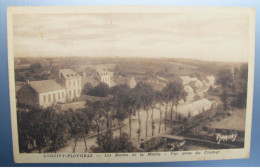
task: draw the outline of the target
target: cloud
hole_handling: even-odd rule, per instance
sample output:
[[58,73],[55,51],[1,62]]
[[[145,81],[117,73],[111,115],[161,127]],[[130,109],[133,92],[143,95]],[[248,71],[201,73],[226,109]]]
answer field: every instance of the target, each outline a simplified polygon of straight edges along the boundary
[[191,58],[209,60],[246,61],[248,49],[248,20],[246,16],[215,14],[206,15],[198,14],[175,13],[171,14],[151,14],[147,13],[143,14],[130,13],[104,14],[99,13],[95,14],[49,14],[27,15],[14,15],[14,51],[16,57],[39,56],[114,56],[149,57],[174,57]]

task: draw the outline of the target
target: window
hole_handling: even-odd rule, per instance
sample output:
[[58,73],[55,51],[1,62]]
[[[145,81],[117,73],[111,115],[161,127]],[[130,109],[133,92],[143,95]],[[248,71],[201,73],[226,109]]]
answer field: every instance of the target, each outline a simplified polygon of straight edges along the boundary
[[51,95],[49,93],[48,97],[48,101],[51,102]]
[[69,91],[70,94],[70,98],[71,96],[71,89],[70,92]]
[[76,88],[74,91],[74,96],[76,96]]
[[53,93],[53,100],[55,101],[56,100],[55,95],[55,93]]
[[80,85],[80,80],[78,80],[78,85]]
[[58,98],[60,101],[60,91],[58,94]]
[[80,89],[78,89],[78,94],[80,94]]
[[62,96],[64,99],[64,92],[62,92]]
[[69,85],[71,88],[71,81],[69,81]]
[[74,88],[76,86],[76,82],[74,80]]
[[46,98],[44,94],[43,96],[43,102],[47,101],[46,100]]

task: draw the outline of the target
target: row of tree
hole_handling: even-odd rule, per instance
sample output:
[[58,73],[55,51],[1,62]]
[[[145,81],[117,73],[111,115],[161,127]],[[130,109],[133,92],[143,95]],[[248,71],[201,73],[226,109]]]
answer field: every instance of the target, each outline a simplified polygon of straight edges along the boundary
[[170,108],[171,114],[171,119],[174,112],[177,112],[178,104],[180,100],[185,98],[186,94],[183,89],[183,86],[180,80],[171,81],[162,91],[156,91],[148,84],[140,82],[135,88],[131,89],[125,85],[121,85],[111,88],[110,93],[114,96],[110,99],[91,102],[86,102],[86,107],[75,111],[71,110],[66,111],[62,111],[58,108],[53,107],[45,109],[37,108],[28,108],[18,107],[18,122],[19,144],[21,152],[29,152],[29,150],[37,148],[41,152],[44,147],[54,151],[66,144],[68,140],[73,139],[74,145],[73,152],[74,152],[79,139],[83,138],[86,150],[87,150],[86,137],[91,131],[95,130],[97,138],[97,144],[99,148],[101,145],[100,132],[106,129],[111,129],[115,124],[120,131],[119,139],[123,138],[122,131],[123,121],[128,118],[129,126],[129,139],[131,139],[132,133],[132,117],[137,115],[138,119],[138,141],[140,141],[142,119],[141,114],[146,112],[146,118],[145,122],[146,130],[146,137],[147,139],[148,125],[148,118],[151,117],[152,123],[152,135],[154,135],[155,124],[153,119],[155,108],[160,112],[159,131],[160,134],[163,112],[165,116],[164,120],[165,130],[167,126],[167,113]]

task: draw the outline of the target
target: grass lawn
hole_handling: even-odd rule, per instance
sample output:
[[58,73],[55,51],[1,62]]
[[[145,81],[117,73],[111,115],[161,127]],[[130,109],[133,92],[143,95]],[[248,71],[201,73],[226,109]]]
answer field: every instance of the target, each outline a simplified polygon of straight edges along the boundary
[[243,131],[245,130],[246,109],[235,109],[229,112],[232,114],[232,115],[228,117],[224,118],[219,121],[214,121],[210,123],[209,124],[208,126],[213,128],[226,129],[230,129],[234,130]]

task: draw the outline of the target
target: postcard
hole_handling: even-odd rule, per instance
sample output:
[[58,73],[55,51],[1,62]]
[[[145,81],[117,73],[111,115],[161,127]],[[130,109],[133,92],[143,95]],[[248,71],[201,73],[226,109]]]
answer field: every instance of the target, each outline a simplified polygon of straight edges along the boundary
[[225,7],[174,7],[140,6],[76,6],[72,7],[10,7],[7,12],[8,40],[8,59],[13,149],[15,163],[107,163],[140,162],[163,162],[249,158],[250,154],[250,146],[252,115],[254,72],[255,28],[255,10],[251,8]]

